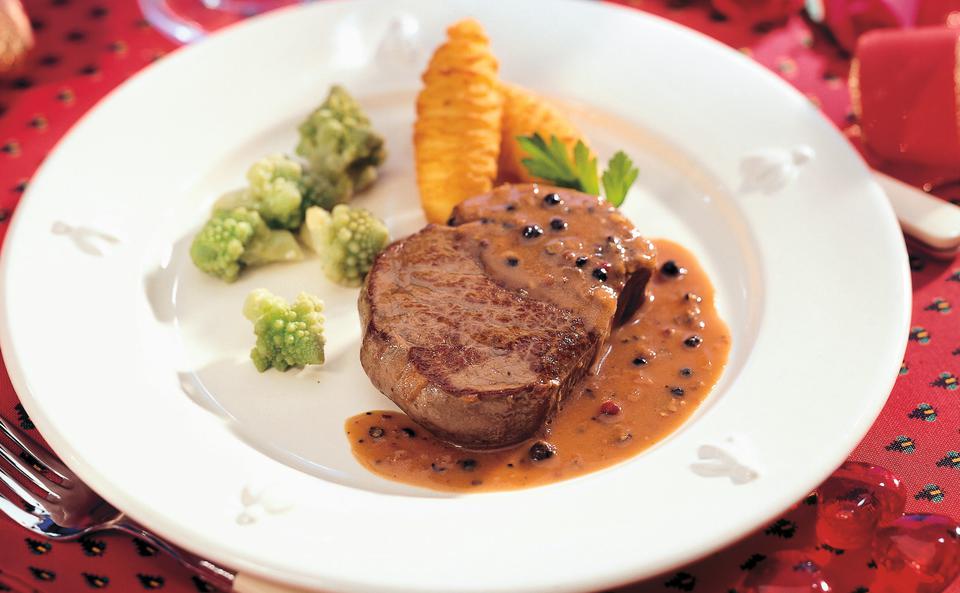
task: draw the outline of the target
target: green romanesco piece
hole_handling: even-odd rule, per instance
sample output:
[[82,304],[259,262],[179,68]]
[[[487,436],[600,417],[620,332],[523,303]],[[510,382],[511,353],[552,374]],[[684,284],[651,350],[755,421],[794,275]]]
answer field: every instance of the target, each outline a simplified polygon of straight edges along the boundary
[[371,267],[377,254],[385,248],[389,242],[389,234],[386,225],[366,209],[341,204],[336,206],[329,212],[318,207],[312,207],[307,210],[305,217],[305,223],[301,231],[301,238],[308,246],[320,255],[326,276],[335,283],[350,287],[360,286]]
[[227,193],[215,203],[214,210],[222,210],[243,207],[257,211],[266,223],[273,228],[297,229],[302,222],[304,195],[307,190],[303,167],[300,162],[281,154],[275,154],[260,159],[249,168],[246,175],[249,184],[248,188]]
[[244,265],[240,258],[258,233],[262,233],[266,226],[257,212],[242,207],[231,210],[217,211],[194,238],[190,251],[191,259],[200,270],[229,282],[235,281]]
[[[341,189],[345,187],[343,178],[349,179],[349,191],[345,194],[339,193],[340,198],[333,203],[344,203],[354,194],[370,186],[377,178],[377,167],[384,162],[386,155],[383,138],[373,130],[370,120],[363,112],[360,106],[342,86],[334,85],[325,100],[299,127],[300,138],[296,151],[309,162],[311,173],[318,178],[324,178],[329,186]],[[325,200],[317,199],[310,203],[324,206]],[[314,194],[323,195],[322,191]]]
[[258,371],[263,372],[272,367],[282,371],[292,368],[324,363],[324,305],[320,298],[301,292],[292,304],[264,289],[256,289],[249,294],[244,304],[243,313],[246,318],[253,322],[256,344],[249,354]]
[[335,205],[348,202],[354,196],[354,184],[348,175],[333,176],[317,173],[310,173],[305,178],[306,191],[304,198],[304,204],[307,210],[310,206],[318,206],[330,211]]
[[257,211],[242,207],[232,209],[215,211],[194,239],[190,249],[191,259],[201,271],[228,282],[234,282],[246,266],[281,261],[293,261],[302,259],[303,255],[295,238],[290,231],[269,229]]
[[295,236],[291,231],[268,229],[268,231],[249,244],[241,259],[247,266],[255,266],[278,262],[289,262],[303,260],[303,252]]
[[276,154],[263,158],[252,165],[247,172],[250,193],[260,205],[259,211],[268,224],[282,228],[295,229],[302,223],[303,179],[303,168],[300,163],[280,154]]

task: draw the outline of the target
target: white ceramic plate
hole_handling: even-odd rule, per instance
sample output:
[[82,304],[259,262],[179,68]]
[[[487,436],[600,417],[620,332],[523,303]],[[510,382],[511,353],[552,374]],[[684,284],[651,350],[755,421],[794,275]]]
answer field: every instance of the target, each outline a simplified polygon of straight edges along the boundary
[[[718,548],[767,520],[807,492],[839,464],[867,430],[888,394],[905,346],[910,296],[906,252],[892,212],[858,156],[805,98],[746,58],[697,34],[632,10],[585,1],[362,1],[320,3],[255,19],[169,57],[128,81],[82,120],[46,161],[17,211],[2,261],[2,348],[14,384],[37,425],[68,464],[105,497],[159,533],[225,564],[281,580],[339,592],[584,591],[647,576]],[[240,184],[247,164],[266,153],[293,150],[296,124],[339,81],[363,101],[392,151],[380,184],[357,201],[386,219],[396,237],[421,226],[412,165],[411,128],[419,72],[449,23],[468,14],[482,21],[502,62],[502,76],[567,102],[603,157],[622,147],[638,159],[643,173],[623,208],[647,236],[676,239],[695,250],[715,280],[720,308],[735,337],[730,362],[721,383],[691,421],[657,447],[626,463],[575,480],[523,491],[452,497],[388,482],[367,472],[352,459],[341,425],[353,413],[390,406],[360,370],[356,292],[326,283],[315,261],[254,271],[232,286],[203,276],[190,265],[185,248],[216,195]],[[290,297],[304,289],[328,302],[329,361],[323,369],[258,375],[245,357],[253,337],[239,310],[246,292],[261,285]]]

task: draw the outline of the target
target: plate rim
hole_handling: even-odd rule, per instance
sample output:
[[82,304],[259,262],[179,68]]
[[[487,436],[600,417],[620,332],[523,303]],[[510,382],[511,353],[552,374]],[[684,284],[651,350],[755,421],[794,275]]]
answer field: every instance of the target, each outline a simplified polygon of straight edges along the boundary
[[[58,443],[54,448],[62,453],[70,450],[70,445],[51,425],[29,385],[29,379],[22,374],[21,364],[12,340],[8,323],[0,323],[0,342],[3,346],[4,361],[14,388],[31,417],[51,444]],[[758,77],[761,71],[768,80],[794,93],[799,92],[774,74],[728,47],[699,32],[660,17],[618,4],[602,3],[603,9],[621,10],[644,19],[648,19],[673,30],[671,34],[690,35],[701,38],[718,49],[724,50],[752,64]],[[20,233],[21,208],[33,195],[29,186],[12,218],[7,233],[7,243],[0,254],[0,320],[6,321],[8,314],[9,267],[12,256],[8,243],[12,243]],[[36,172],[34,179],[46,174],[54,155],[58,154],[62,142],[72,136],[73,132],[132,82],[151,75],[161,64],[154,64],[141,70],[107,93],[98,103],[83,114],[59,140]],[[905,298],[901,315],[905,320],[900,329],[900,351],[905,350],[911,321],[912,291],[905,246],[903,246],[901,268]],[[315,579],[302,575],[282,574],[266,565],[247,562],[235,563],[243,569],[263,576],[304,586],[324,586]],[[284,13],[314,8],[293,6],[253,19],[232,25],[212,37],[219,38],[233,30],[243,30],[258,26],[263,21],[281,18]],[[363,582],[339,582],[332,580],[325,584],[348,590],[381,591],[399,592],[411,589]],[[696,554],[676,561],[672,566],[709,554],[744,533],[723,535],[712,547],[700,548]],[[634,580],[633,576],[624,573],[610,578],[603,576],[591,581],[588,586],[613,585]],[[194,48],[205,44],[184,46],[171,55],[171,59],[186,60]],[[870,414],[861,438],[873,423],[886,401],[885,396]],[[576,582],[558,587],[557,591],[578,591],[589,584]],[[158,528],[159,533],[172,540],[183,540],[171,534],[167,526]],[[893,209],[883,200],[877,206],[893,219]],[[566,0],[557,4],[593,5],[589,0]],[[892,369],[888,382],[887,394],[896,380],[897,373]],[[523,592],[538,590],[537,585],[510,589]],[[328,3],[351,4],[356,0],[329,0]],[[863,164],[862,157],[848,146],[847,150]],[[882,194],[882,190],[876,183],[871,181],[873,192]],[[757,523],[752,529],[776,515],[777,511]],[[834,136],[841,136],[830,122],[830,127]],[[359,0],[364,4],[374,4],[377,0]]]

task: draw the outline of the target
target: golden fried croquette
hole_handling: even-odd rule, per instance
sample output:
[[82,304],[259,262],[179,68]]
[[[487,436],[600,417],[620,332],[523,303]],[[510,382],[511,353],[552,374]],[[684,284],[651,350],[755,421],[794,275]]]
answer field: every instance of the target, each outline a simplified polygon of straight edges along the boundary
[[417,99],[417,118],[414,128],[415,159],[421,202],[428,220],[437,223],[446,221],[453,207],[465,198],[489,191],[497,175],[497,163],[501,142],[501,124],[503,99],[499,90],[498,62],[491,52],[489,41],[481,25],[473,19],[458,21],[447,29],[448,40],[435,51],[422,78],[424,86]]
[[520,86],[502,83],[501,90],[504,97],[502,128],[502,140],[499,161],[499,179],[505,181],[544,181],[529,175],[521,160],[528,157],[516,141],[516,136],[529,136],[536,132],[549,142],[552,136],[556,136],[567,148],[572,158],[573,149],[579,139],[587,142],[559,108],[542,97]]

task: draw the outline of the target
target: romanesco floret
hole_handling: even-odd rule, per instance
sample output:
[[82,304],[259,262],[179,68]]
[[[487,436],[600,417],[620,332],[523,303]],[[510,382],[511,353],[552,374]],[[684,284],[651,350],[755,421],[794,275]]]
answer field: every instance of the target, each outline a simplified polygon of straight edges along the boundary
[[258,371],[263,372],[272,367],[284,372],[289,368],[324,363],[324,303],[317,297],[301,292],[292,304],[264,289],[256,289],[248,295],[243,308],[243,315],[253,322],[256,339],[256,344],[249,354]]
[[301,231],[301,237],[308,246],[320,255],[326,276],[332,281],[345,286],[354,287],[359,286],[370,269],[377,254],[385,248],[389,242],[388,228],[368,210],[341,204],[334,207],[331,213],[317,207],[311,207],[306,212],[304,225]]
[[215,203],[214,210],[230,209],[240,207],[256,210],[268,225],[275,228],[297,229],[302,222],[303,204],[306,183],[302,164],[282,154],[275,154],[260,159],[249,168],[246,176],[249,184],[247,188],[225,194]]
[[305,178],[306,192],[304,196],[304,203],[308,206],[318,206],[330,211],[335,205],[348,202],[354,196],[354,184],[348,175],[332,176],[325,174],[309,173]]
[[[349,179],[349,190],[337,203],[345,202],[355,193],[361,191],[373,183],[377,177],[377,167],[384,162],[386,155],[383,138],[374,131],[368,118],[354,99],[340,86],[334,85],[325,100],[299,127],[300,139],[296,152],[309,161],[311,171],[317,178],[325,178],[330,186],[344,188],[343,178]],[[324,205],[323,200],[315,200],[312,205]]]
[[249,191],[260,205],[259,211],[268,224],[291,229],[299,227],[302,221],[303,169],[301,164],[283,155],[278,154],[266,157],[253,164],[247,172],[247,179],[250,184]]
[[191,259],[200,270],[228,282],[235,281],[244,267],[279,261],[293,261],[302,259],[303,253],[291,231],[270,229],[256,211],[241,207],[228,210],[219,210],[214,213],[194,239],[190,251]]

